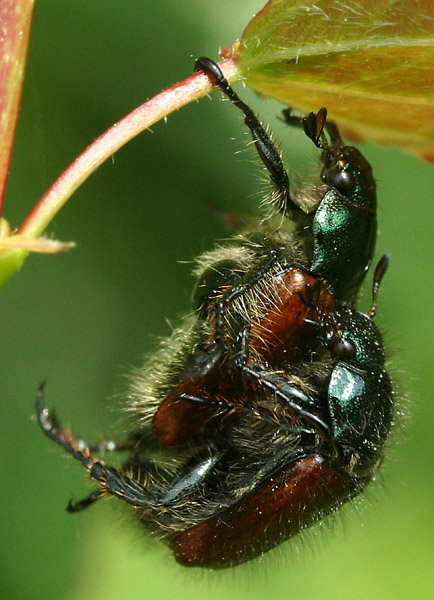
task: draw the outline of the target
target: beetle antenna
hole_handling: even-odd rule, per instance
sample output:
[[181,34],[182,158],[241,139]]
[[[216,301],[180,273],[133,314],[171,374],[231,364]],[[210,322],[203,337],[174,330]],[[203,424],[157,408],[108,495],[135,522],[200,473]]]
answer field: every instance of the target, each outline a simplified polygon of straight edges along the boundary
[[376,267],[374,275],[372,293],[372,303],[370,309],[368,313],[368,317],[372,319],[375,315],[376,311],[377,300],[379,288],[382,280],[387,270],[390,263],[390,255],[385,253],[379,261]]
[[[327,120],[327,109],[323,107],[316,112],[311,112],[304,117],[300,117],[293,114],[292,108],[287,108],[282,111],[283,119],[287,124],[301,127],[308,138],[314,143],[316,147],[324,151],[337,156],[343,145],[343,141],[340,135],[337,125],[332,121]],[[326,131],[330,138],[330,144],[327,140],[325,133]]]
[[302,126],[305,134],[318,148],[330,151],[324,132],[324,127],[327,117],[327,109],[323,107],[319,109],[318,113],[312,112],[302,119]]

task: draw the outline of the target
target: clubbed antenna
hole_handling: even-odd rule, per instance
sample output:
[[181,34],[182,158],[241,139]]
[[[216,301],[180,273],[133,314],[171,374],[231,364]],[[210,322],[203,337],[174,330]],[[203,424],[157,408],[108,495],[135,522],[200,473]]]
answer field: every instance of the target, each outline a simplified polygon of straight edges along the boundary
[[387,270],[390,263],[390,255],[384,254],[378,263],[375,270],[373,282],[372,297],[372,303],[368,315],[371,319],[375,316],[376,310],[377,300],[379,288],[381,282]]

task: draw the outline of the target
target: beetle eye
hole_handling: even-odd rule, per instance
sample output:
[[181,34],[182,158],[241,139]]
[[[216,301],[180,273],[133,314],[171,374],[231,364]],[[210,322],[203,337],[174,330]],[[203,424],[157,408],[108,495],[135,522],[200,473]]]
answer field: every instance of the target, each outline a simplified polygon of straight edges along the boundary
[[354,176],[351,171],[340,171],[334,174],[332,178],[331,185],[336,188],[341,192],[345,194],[352,191],[355,186],[355,180]]
[[355,344],[349,339],[343,339],[335,335],[330,342],[330,349],[333,354],[338,357],[344,358],[348,358],[353,356],[356,350]]

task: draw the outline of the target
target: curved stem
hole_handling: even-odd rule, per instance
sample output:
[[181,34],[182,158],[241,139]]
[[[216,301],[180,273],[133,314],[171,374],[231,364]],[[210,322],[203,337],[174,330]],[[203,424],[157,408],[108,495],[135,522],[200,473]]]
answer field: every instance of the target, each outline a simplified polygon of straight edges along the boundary
[[[131,139],[171,113],[185,105],[204,96],[214,89],[207,75],[199,72],[167,89],[137,108],[110,128],[89,146],[58,178],[28,215],[17,232],[32,237],[36,237],[40,235],[55,215],[79,186],[106,160]],[[228,81],[232,82],[240,78],[235,62],[231,60],[227,60],[220,63],[221,69]]]
[[2,208],[8,175],[19,109],[31,27],[34,4],[34,0],[0,0],[0,217],[2,212]]

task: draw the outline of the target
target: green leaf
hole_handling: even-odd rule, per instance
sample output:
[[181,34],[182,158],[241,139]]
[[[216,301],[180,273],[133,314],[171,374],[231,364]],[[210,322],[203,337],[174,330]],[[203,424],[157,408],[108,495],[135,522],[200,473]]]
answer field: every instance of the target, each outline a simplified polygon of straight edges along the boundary
[[331,117],[353,138],[365,138],[398,145],[417,152],[434,161],[434,0],[318,0],[314,2],[299,0],[270,0],[261,12],[256,15],[244,31],[237,57],[238,66],[247,84],[264,94],[272,96],[291,106],[306,112],[326,106]]

